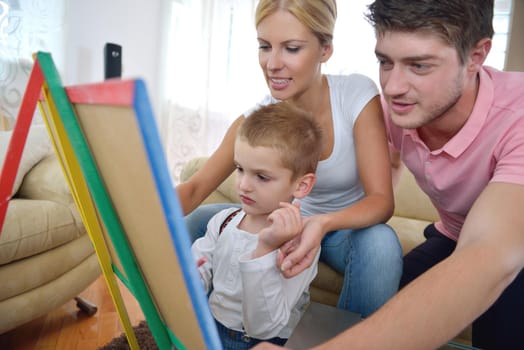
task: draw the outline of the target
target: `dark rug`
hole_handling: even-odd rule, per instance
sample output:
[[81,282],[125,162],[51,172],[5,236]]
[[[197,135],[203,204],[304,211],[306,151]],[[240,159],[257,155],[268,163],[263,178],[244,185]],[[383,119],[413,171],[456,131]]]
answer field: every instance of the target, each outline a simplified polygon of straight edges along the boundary
[[[151,332],[146,322],[142,320],[137,326],[133,327],[137,340],[140,350],[159,350],[155,342]],[[105,345],[99,348],[98,350],[131,350],[124,332],[121,335],[115,338]]]

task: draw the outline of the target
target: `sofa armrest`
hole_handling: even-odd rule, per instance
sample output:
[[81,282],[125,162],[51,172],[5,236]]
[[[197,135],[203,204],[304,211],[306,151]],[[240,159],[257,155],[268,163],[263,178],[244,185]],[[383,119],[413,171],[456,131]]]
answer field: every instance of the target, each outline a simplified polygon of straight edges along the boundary
[[32,168],[25,176],[19,190],[16,195],[17,198],[47,200],[67,205],[73,204],[73,200],[60,164],[55,153],[45,157]]
[[[235,177],[233,173],[214,191],[204,200],[202,204],[215,203],[240,203],[236,193],[235,188]],[[197,170],[201,168],[206,161],[207,161],[208,157],[197,157],[199,158],[194,158],[187,162],[182,169],[180,175],[180,181],[184,182],[188,180]]]

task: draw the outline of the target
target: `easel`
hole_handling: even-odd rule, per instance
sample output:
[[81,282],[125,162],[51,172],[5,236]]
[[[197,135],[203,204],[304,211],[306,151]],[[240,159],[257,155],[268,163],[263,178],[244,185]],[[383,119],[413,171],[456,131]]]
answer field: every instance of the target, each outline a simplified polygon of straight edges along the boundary
[[[56,118],[57,114],[53,98],[49,95],[48,84],[47,80],[56,81],[57,77],[45,76],[41,68],[39,57],[45,60],[45,56],[36,55],[18,115],[13,130],[0,177],[0,233],[4,222],[12,190],[36,106],[40,103],[42,113],[50,134],[55,132],[59,133],[64,131],[51,130],[49,118]],[[132,326],[112,268],[110,256],[105,244],[99,241],[101,239],[100,226],[93,207],[88,205],[90,203],[79,199],[89,195],[86,187],[71,187],[71,178],[79,175],[79,170],[75,165],[71,147],[67,144],[57,145],[54,138],[52,138],[55,148],[65,175],[71,189],[77,189],[72,193],[84,223],[86,223],[88,233],[95,247],[103,273],[130,345],[131,349],[139,349],[137,340],[132,330]],[[44,101],[40,100],[43,93]]]
[[[90,194],[81,172],[79,165],[76,159],[72,148],[58,119],[57,102],[50,92],[50,85],[54,84],[60,86],[60,80],[50,56],[39,52],[35,57],[33,71],[38,71],[43,80],[34,82],[30,79],[29,84],[40,84],[39,89],[42,93],[39,106],[54,147],[75,202],[90,237],[99,260],[100,266],[111,296],[131,349],[138,350],[139,346],[120,291],[113,268],[111,256],[106,244],[103,239],[102,227],[95,209],[90,200]],[[42,60],[46,67],[46,71],[44,76],[41,65]],[[67,100],[59,103],[69,105]]]
[[43,76],[40,69],[32,69],[29,80],[13,130],[0,176],[0,233],[1,233],[13,187],[19,166],[32,119],[36,108],[43,82]]
[[[41,111],[74,199],[96,251],[105,278],[131,348],[139,349],[116,279],[118,277],[138,300],[159,349],[221,349],[221,343],[190,250],[190,243],[180,207],[170,180],[161,144],[143,81],[138,80],[122,81],[107,81],[102,83],[72,87],[63,87],[50,55],[39,52],[36,57],[29,84],[32,91],[42,90]],[[31,100],[24,100],[24,104],[33,111],[39,96],[35,93]],[[28,126],[21,131],[27,135]]]

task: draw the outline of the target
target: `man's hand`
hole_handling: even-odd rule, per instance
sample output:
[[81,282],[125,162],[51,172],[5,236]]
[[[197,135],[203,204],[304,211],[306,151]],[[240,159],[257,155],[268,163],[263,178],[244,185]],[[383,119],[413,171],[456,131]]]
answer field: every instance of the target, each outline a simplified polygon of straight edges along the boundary
[[281,252],[278,259],[277,264],[281,266],[281,270],[283,275],[288,278],[296,276],[307,268],[312,264],[317,253],[320,248],[320,244],[323,237],[323,231],[319,222],[315,220],[315,217],[305,218],[303,223],[304,225],[301,235],[283,245],[280,250]]
[[285,202],[280,203],[281,207],[272,212],[268,217],[269,225],[263,229],[258,234],[258,244],[252,256],[254,258],[262,256],[281,247],[285,243],[299,235],[303,228],[302,218],[300,211],[300,204],[297,202],[292,204]]

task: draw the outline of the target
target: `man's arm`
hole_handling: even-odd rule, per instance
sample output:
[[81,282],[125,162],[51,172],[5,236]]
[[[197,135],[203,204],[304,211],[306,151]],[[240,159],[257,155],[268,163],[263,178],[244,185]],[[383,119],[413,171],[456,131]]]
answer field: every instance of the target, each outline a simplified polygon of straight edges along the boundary
[[[320,350],[325,349],[434,349],[447,342],[489,308],[524,266],[524,186],[502,183],[490,183],[472,207],[463,228],[457,247],[452,255],[422,275],[404,288],[380,309],[368,318],[336,337],[314,349]],[[268,349],[273,348],[265,344],[258,349]]]
[[409,284],[384,306],[373,315],[344,333],[319,347],[317,349],[337,349],[343,344],[354,349],[435,349],[452,338],[486,310],[512,281],[524,265],[524,186],[501,183],[492,183],[485,189],[472,208],[465,223],[455,252],[448,258]]

